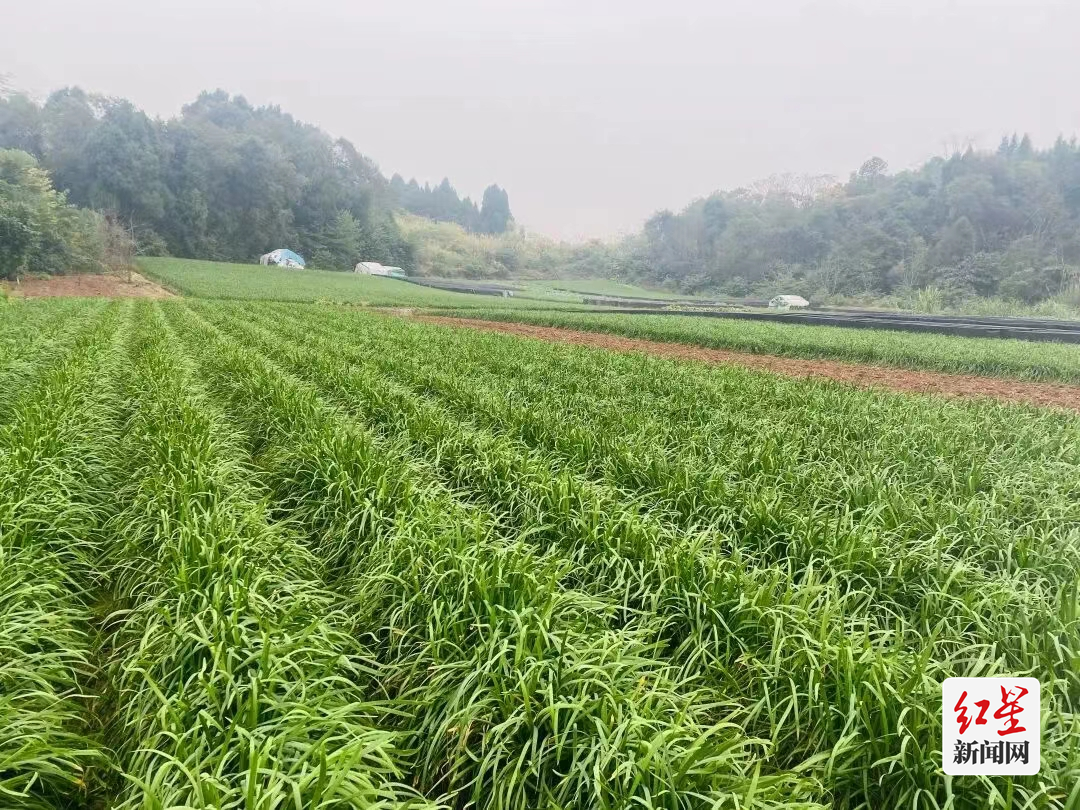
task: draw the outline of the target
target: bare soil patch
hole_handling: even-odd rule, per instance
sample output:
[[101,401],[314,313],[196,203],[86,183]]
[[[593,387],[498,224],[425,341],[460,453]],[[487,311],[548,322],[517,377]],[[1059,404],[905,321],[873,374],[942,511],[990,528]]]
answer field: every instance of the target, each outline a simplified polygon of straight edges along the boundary
[[50,297],[71,297],[164,298],[173,297],[172,293],[137,273],[132,273],[130,283],[125,277],[103,274],[76,274],[43,278],[24,278],[17,284],[13,282],[5,283],[5,288],[10,295],[29,298]]
[[425,322],[482,330],[502,332],[530,338],[600,348],[622,352],[641,352],[664,357],[699,361],[714,364],[734,364],[795,377],[811,377],[826,378],[866,388],[873,387],[908,393],[934,394],[949,397],[984,398],[1080,411],[1080,386],[1051,382],[1036,382],[927,371],[919,371],[839,361],[782,357],[631,338],[614,335],[507,322],[496,322],[433,316],[419,316]]

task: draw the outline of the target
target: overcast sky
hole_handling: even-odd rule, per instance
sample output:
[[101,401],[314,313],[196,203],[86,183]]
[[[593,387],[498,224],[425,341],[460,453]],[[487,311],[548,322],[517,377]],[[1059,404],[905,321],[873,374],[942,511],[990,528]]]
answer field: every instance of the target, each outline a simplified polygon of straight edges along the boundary
[[881,155],[897,170],[968,141],[994,147],[1003,132],[1028,131],[1039,145],[1080,131],[1080,0],[427,0],[6,0],[0,34],[0,71],[38,95],[67,84],[129,99],[153,114],[170,117],[203,89],[224,88],[256,104],[277,103],[297,117],[351,140],[384,171],[437,183],[444,176],[476,200],[491,181],[507,188],[515,216],[526,228],[562,237],[608,236],[633,230],[659,208],[680,209],[693,198],[782,172],[846,175],[871,154]]

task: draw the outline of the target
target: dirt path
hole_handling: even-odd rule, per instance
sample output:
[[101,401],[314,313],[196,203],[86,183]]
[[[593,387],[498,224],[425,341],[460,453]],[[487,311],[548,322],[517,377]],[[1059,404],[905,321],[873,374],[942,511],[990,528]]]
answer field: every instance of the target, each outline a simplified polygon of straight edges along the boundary
[[75,274],[42,278],[34,278],[22,279],[19,284],[9,283],[4,288],[13,296],[30,298],[45,297],[106,297],[169,298],[173,294],[137,273],[132,272],[130,283],[124,277],[102,274]]
[[926,393],[952,397],[994,398],[1000,400],[1080,411],[1080,386],[1049,382],[1036,382],[928,371],[920,371],[828,360],[780,357],[623,337],[614,335],[507,322],[496,322],[433,316],[419,316],[420,320],[431,323],[507,333],[525,337],[625,352],[642,352],[670,358],[695,360],[715,364],[736,364],[795,377],[823,377],[862,387],[880,387],[902,392]]

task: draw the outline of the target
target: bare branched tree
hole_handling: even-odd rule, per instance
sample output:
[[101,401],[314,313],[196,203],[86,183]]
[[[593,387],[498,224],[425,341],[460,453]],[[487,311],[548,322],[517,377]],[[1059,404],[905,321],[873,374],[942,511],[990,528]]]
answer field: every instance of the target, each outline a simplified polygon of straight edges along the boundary
[[797,208],[801,208],[810,204],[838,185],[836,178],[825,174],[817,175],[786,172],[772,175],[754,182],[736,192],[744,199],[761,204],[769,200],[785,200]]
[[129,224],[125,226],[121,221],[108,217],[101,217],[101,237],[104,249],[104,262],[108,272],[123,276],[129,284],[133,279],[134,260],[136,253],[136,243],[133,225]]

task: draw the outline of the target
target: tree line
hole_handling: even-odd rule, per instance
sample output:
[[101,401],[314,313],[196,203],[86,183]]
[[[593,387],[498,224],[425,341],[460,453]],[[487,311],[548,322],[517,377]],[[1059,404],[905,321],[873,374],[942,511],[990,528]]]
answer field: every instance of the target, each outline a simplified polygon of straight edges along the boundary
[[[373,163],[344,138],[334,139],[316,127],[299,122],[276,106],[256,107],[223,91],[205,92],[169,121],[151,118],[128,101],[67,88],[51,94],[41,105],[19,93],[0,98],[0,148],[19,150],[33,157],[71,204],[99,212],[131,229],[141,253],[230,261],[249,261],[274,248],[289,247],[303,254],[314,267],[349,270],[359,259],[412,267],[414,248],[395,222],[393,211],[407,203]],[[506,192],[492,185],[469,225],[484,233],[507,228],[511,220]]]
[[[467,277],[609,277],[685,292],[763,298],[790,292],[821,302],[852,298],[892,302],[919,308],[966,307],[972,300],[993,298],[1072,311],[1080,306],[1080,144],[1060,138],[1047,149],[1036,149],[1028,136],[1003,137],[997,150],[966,149],[930,159],[916,168],[893,173],[882,158],[867,159],[844,183],[827,176],[779,175],[737,190],[718,192],[693,202],[680,212],[659,211],[638,232],[624,239],[568,245],[512,229],[495,235],[469,234],[452,213],[461,202],[447,181],[428,193],[443,200],[448,213],[438,214],[430,207],[417,210],[425,219],[399,219],[414,246],[416,265],[423,273]],[[391,187],[413,188],[397,178]]]
[[394,174],[390,181],[390,189],[397,207],[416,215],[435,221],[454,223],[471,233],[493,235],[505,233],[514,226],[507,192],[494,183],[485,190],[479,207],[470,197],[459,198],[457,191],[445,177],[434,189],[427,182],[421,187],[414,178],[406,183],[400,174]]
[[[948,305],[976,297],[998,297],[1029,303],[1062,298],[1080,305],[1080,146],[1074,138],[1037,150],[1028,137],[1007,136],[995,151],[963,150],[893,174],[881,158],[870,158],[843,183],[830,178],[786,175],[693,201],[682,212],[661,211],[649,218],[640,232],[622,240],[569,246],[525,235],[515,228],[506,190],[489,185],[480,204],[460,195],[447,179],[434,187],[395,175],[389,180],[349,142],[302,123],[275,106],[253,107],[241,96],[206,91],[171,120],[153,119],[127,101],[66,88],[39,104],[17,93],[0,98],[0,149],[21,150],[33,159],[6,157],[6,185],[0,187],[0,236],[6,244],[36,245],[33,267],[57,269],[100,265],[99,244],[110,239],[109,222],[133,235],[141,253],[246,262],[277,246],[298,249],[315,268],[346,269],[362,258],[435,275],[500,276],[605,276],[685,291],[759,297],[787,291],[813,299],[929,295]],[[103,213],[99,220],[57,211],[69,204]],[[401,210],[445,226],[436,228],[393,215]]]
[[502,233],[482,234],[468,233],[459,223],[440,221],[404,212],[397,217],[398,225],[414,247],[415,268],[420,275],[473,279],[552,278],[598,278],[627,275],[629,254],[627,243],[595,240],[581,243],[559,242],[535,233],[527,233],[524,228],[511,228]]
[[1060,295],[1080,299],[1080,151],[1077,141],[1060,138],[1049,149],[1036,149],[1028,136],[1004,138],[995,152],[966,149],[947,157],[934,157],[915,169],[891,174],[882,158],[869,159],[842,184],[818,177],[777,176],[752,187],[717,193],[691,203],[682,212],[658,211],[627,247],[626,276],[690,292],[705,291],[742,295],[790,292],[820,299],[847,295],[877,297],[930,289],[947,303],[978,297],[994,296],[1032,303]]

